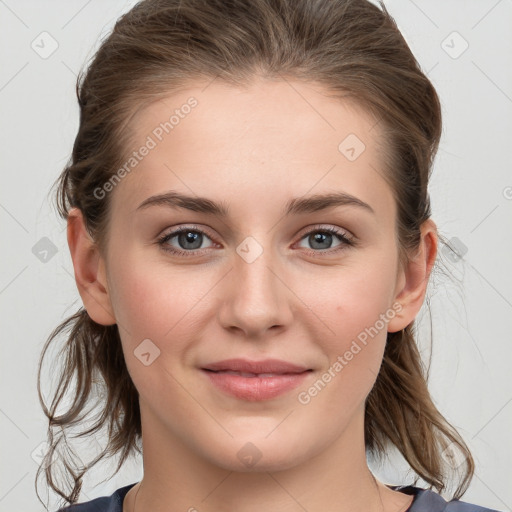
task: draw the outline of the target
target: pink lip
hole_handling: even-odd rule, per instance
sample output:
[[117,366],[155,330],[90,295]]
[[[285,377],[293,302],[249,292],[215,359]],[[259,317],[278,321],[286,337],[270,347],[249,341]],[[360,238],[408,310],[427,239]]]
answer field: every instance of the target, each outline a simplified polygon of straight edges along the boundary
[[[202,370],[209,378],[212,383],[221,390],[237,398],[253,401],[263,400],[273,398],[286,392],[298,386],[309,374],[311,370],[291,363],[274,359],[269,359],[261,361],[250,361],[242,359],[230,359],[206,365]],[[251,373],[256,374],[275,374],[271,376],[244,376],[225,372]]]
[[239,358],[220,361],[206,365],[203,369],[218,371],[227,370],[250,373],[274,373],[278,374],[293,373],[301,373],[308,370],[308,368],[304,366],[300,366],[284,361],[276,359],[268,359],[260,361],[252,361]]

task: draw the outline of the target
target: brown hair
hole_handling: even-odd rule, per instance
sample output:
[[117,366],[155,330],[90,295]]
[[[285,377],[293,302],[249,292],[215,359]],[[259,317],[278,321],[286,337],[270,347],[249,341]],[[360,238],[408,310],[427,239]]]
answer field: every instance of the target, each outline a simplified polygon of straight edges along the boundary
[[[99,199],[93,191],[103,186],[123,163],[131,135],[127,126],[134,113],[148,102],[162,97],[196,79],[222,80],[237,87],[249,83],[257,76],[278,79],[285,77],[320,83],[340,96],[351,99],[376,116],[385,128],[386,174],[398,205],[397,240],[402,261],[419,245],[421,224],[431,216],[428,183],[441,132],[441,109],[439,99],[384,5],[377,6],[366,0],[158,0],[144,0],[120,17],[111,33],[102,43],[85,74],[80,72],[76,85],[81,118],[71,157],[58,180],[57,212],[66,220],[70,207],[78,207],[83,213],[87,229],[105,255],[110,202],[108,197]],[[48,434],[50,449],[37,474],[44,470],[49,486],[71,504],[78,500],[85,472],[102,458],[119,454],[118,470],[132,452],[140,451],[141,426],[138,395],[126,368],[117,326],[97,325],[82,307],[53,331],[44,345],[39,367],[38,388],[41,404],[49,420]],[[429,394],[424,367],[415,339],[414,322],[401,331],[389,334],[378,378],[365,403],[365,445],[372,455],[384,456],[390,444],[394,445],[417,474],[441,493],[452,470],[443,463],[442,451],[451,444],[465,456],[465,473],[453,497],[461,498],[474,474],[474,462],[466,443],[436,408]],[[61,351],[62,367],[51,405],[47,408],[41,395],[41,369],[49,344],[64,332],[68,333]],[[98,456],[79,469],[65,431],[77,426],[82,437],[107,429],[108,444]],[[88,416],[85,406],[93,401],[101,412],[89,428],[84,427]],[[58,465],[64,465],[67,491],[56,480]],[[71,403],[57,414],[71,385],[75,387]]]

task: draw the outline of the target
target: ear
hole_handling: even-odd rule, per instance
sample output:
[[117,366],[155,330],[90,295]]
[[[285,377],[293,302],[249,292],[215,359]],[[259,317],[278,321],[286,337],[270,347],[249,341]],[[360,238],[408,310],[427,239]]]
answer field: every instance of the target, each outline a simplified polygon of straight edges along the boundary
[[438,243],[437,227],[430,218],[421,225],[421,237],[419,246],[416,253],[412,256],[406,266],[400,270],[397,282],[397,286],[393,303],[400,303],[402,308],[393,319],[388,322],[388,332],[397,332],[409,325],[416,317],[422,307],[431,271],[436,259]]
[[73,263],[76,283],[85,308],[92,320],[99,324],[106,325],[112,325],[116,323],[107,287],[105,265],[97,246],[86,230],[82,212],[77,208],[72,208],[69,212],[67,223],[67,239]]

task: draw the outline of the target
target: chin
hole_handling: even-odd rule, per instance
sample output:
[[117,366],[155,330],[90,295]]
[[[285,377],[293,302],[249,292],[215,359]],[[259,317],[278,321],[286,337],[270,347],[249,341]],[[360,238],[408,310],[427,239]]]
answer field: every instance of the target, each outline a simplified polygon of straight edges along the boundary
[[[248,436],[244,438],[239,437],[230,441],[228,446],[218,447],[215,453],[203,453],[213,464],[226,470],[242,473],[276,472],[290,469],[300,464],[312,456],[304,450],[304,446],[299,441],[286,443],[282,437],[277,437],[273,440],[261,438],[252,439]],[[302,447],[298,451],[297,446]]]

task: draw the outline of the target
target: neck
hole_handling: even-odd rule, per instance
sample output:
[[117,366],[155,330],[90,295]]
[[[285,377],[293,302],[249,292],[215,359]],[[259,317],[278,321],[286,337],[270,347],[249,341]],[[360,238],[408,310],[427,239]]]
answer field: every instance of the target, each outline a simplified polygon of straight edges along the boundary
[[125,501],[125,512],[141,512],[148,510],[155,512],[176,512],[185,510],[191,512],[252,512],[256,510],[271,510],[275,512],[317,512],[334,509],[338,512],[384,512],[404,510],[411,500],[406,496],[391,490],[376,481],[367,465],[364,442],[363,413],[361,409],[336,441],[314,456],[285,469],[274,470],[270,468],[243,472],[222,468],[190,449],[186,444],[186,438],[170,435],[169,431],[156,423],[151,423],[151,436],[144,437],[147,415],[143,415],[143,449],[144,479],[131,489]]

